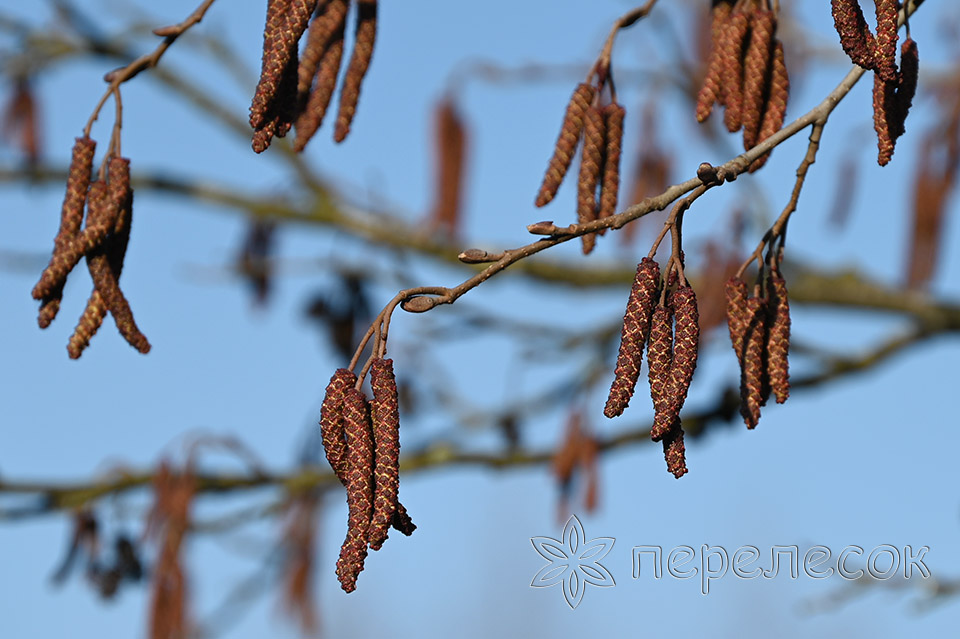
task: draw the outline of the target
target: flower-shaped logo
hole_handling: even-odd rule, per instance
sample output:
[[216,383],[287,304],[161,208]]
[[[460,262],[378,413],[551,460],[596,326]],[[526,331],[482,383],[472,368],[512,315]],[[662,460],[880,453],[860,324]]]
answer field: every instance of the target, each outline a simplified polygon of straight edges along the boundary
[[562,541],[548,537],[532,537],[531,541],[536,551],[549,562],[534,576],[531,586],[541,588],[562,584],[563,596],[572,610],[581,604],[586,584],[603,587],[615,586],[614,578],[607,568],[599,563],[611,550],[615,542],[614,538],[602,537],[586,541],[582,524],[574,514],[566,523],[563,530]]

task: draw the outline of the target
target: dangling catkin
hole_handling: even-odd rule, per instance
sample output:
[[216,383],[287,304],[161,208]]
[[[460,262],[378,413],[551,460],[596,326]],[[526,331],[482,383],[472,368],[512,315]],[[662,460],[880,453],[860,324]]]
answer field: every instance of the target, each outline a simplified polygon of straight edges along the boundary
[[888,82],[896,82],[897,76],[896,56],[898,36],[897,30],[898,24],[898,0],[875,0],[877,26],[875,52],[875,71],[882,79]]
[[750,14],[745,10],[738,7],[733,10],[724,33],[719,54],[721,58],[721,84],[725,93],[725,105],[724,122],[729,132],[736,132],[742,127],[743,75],[743,55],[750,27]]
[[726,302],[726,314],[730,339],[740,365],[742,368],[744,352],[744,340],[748,326],[747,309],[747,287],[745,281],[732,276],[725,284]]
[[374,471],[375,487],[373,512],[368,533],[369,546],[374,550],[379,550],[386,539],[398,503],[399,467],[400,442],[399,437],[399,410],[396,381],[393,368],[393,360],[378,358],[373,361],[370,371],[370,381],[373,394],[372,408],[373,431],[375,447],[374,457],[375,461]]
[[362,80],[367,72],[371,61],[376,37],[378,8],[376,0],[357,0],[357,15],[356,36],[352,55],[343,82],[334,134],[334,140],[340,144],[347,136],[357,108]]
[[[605,124],[602,112],[598,107],[590,107],[586,113],[584,129],[584,138],[578,182],[577,211],[579,224],[587,223],[596,219],[597,211],[596,201],[597,189],[600,179],[602,167],[604,147],[604,134]],[[581,236],[583,253],[589,255],[595,244],[596,238],[594,232]]]
[[286,64],[286,56],[288,51],[281,46],[284,37],[283,30],[294,0],[268,0],[263,39],[263,48],[261,73],[250,108],[250,126],[255,129],[260,129],[267,123],[267,111],[273,101],[282,71]]
[[732,3],[724,2],[718,2],[713,4],[711,12],[711,48],[702,86],[697,96],[696,115],[698,122],[703,122],[710,116],[714,102],[724,103],[723,85],[721,83],[721,70],[723,65],[720,51],[724,31],[727,25],[732,8]]
[[345,487],[348,483],[348,464],[344,431],[344,409],[347,390],[353,388],[357,379],[355,374],[347,368],[339,368],[334,374],[327,386],[322,404],[319,423],[322,443],[328,462],[336,475]]
[[905,131],[905,121],[911,107],[916,91],[918,81],[919,65],[917,43],[909,37],[901,46],[901,62],[897,85],[896,98],[896,116],[893,133],[894,138],[900,137]]
[[336,573],[344,591],[351,592],[356,588],[357,577],[362,570],[367,553],[367,534],[372,514],[374,497],[373,466],[374,446],[372,436],[368,404],[361,391],[351,387],[346,392],[344,404],[344,427],[348,465],[347,499],[348,503],[348,531],[342,546],[336,569]]
[[873,101],[873,115],[875,131],[877,135],[878,149],[878,164],[883,167],[891,161],[894,152],[896,140],[895,132],[897,115],[897,82],[884,80],[878,72],[874,76]]
[[688,472],[685,459],[684,433],[678,417],[672,426],[665,434],[662,440],[663,450],[668,472],[673,474],[677,480]]
[[757,143],[766,103],[766,94],[773,64],[776,26],[776,17],[773,11],[760,10],[753,13],[751,17],[751,32],[744,59],[742,110],[743,134],[744,149],[749,150]]
[[[790,83],[785,63],[782,43],[776,41],[773,58],[769,86],[769,93],[762,122],[756,143],[762,142],[779,131],[784,123],[789,95]],[[763,166],[769,158],[771,152],[767,152],[752,163],[749,169],[750,172],[754,172]]]
[[296,137],[293,148],[298,152],[303,150],[312,137],[321,126],[334,91],[344,48],[345,16],[339,23],[330,37],[330,41],[321,58],[313,87],[308,96],[303,110],[296,121]]
[[765,363],[767,336],[766,331],[766,311],[764,299],[757,297],[747,299],[745,321],[747,328],[744,336],[743,357],[741,371],[741,402],[740,411],[749,430],[755,428],[760,418],[760,408],[765,402],[765,389],[768,388]]
[[540,208],[550,202],[554,197],[569,167],[576,149],[584,124],[584,118],[594,98],[596,90],[591,84],[581,83],[576,88],[567,106],[560,133],[542,183],[536,199],[535,205]]
[[603,111],[605,122],[605,151],[603,165],[600,195],[600,203],[598,218],[602,219],[615,214],[618,200],[620,176],[619,169],[622,148],[623,132],[623,127],[625,116],[625,108],[618,104],[612,103],[605,107]]
[[691,286],[687,285],[677,288],[671,295],[671,305],[674,310],[675,323],[673,343],[673,352],[668,389],[673,413],[678,416],[684,404],[697,365],[700,331],[696,294]]
[[875,53],[876,41],[865,20],[858,0],[832,0],[832,13],[836,29],[840,37],[841,45],[843,49],[855,64],[869,70],[876,67]]
[[776,398],[777,403],[784,403],[789,396],[789,377],[788,358],[791,323],[790,319],[788,294],[785,281],[779,273],[772,273],[768,281],[769,301],[768,311],[772,314],[768,321],[770,326],[767,339],[767,367],[770,387]]
[[658,442],[670,428],[676,416],[672,411],[672,404],[669,391],[670,376],[673,354],[673,309],[668,305],[655,307],[652,318],[647,352],[649,385],[655,411],[654,425],[651,431],[651,438]]

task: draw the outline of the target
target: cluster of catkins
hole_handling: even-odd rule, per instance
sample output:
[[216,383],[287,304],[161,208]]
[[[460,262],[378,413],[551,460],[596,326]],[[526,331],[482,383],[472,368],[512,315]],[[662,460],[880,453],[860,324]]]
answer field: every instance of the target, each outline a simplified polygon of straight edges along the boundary
[[336,371],[327,387],[321,410],[320,424],[322,441],[328,462],[346,489],[348,506],[348,531],[335,569],[344,592],[352,592],[356,587],[357,577],[363,569],[368,547],[378,551],[387,538],[390,525],[409,537],[416,527],[398,498],[399,476],[399,414],[397,388],[391,359],[376,358],[369,369],[373,397],[370,402],[356,386],[357,377],[350,369],[342,368]]
[[771,392],[775,395],[777,403],[784,403],[789,395],[788,357],[790,330],[789,304],[786,285],[779,272],[770,269],[765,279],[765,286],[755,285],[752,296],[748,297],[748,286],[742,279],[735,277],[726,282],[727,316],[730,339],[740,365],[740,412],[748,428],[755,428],[760,418],[760,408],[765,405]]
[[919,66],[917,45],[909,36],[901,46],[901,60],[899,70],[896,61],[899,4],[897,0],[876,0],[876,34],[871,33],[862,13],[858,0],[832,0],[832,15],[844,50],[854,63],[868,70],[874,70],[873,109],[875,130],[878,137],[878,163],[884,167],[892,158],[896,141],[905,131],[904,124],[917,88]]
[[[583,141],[578,182],[577,213],[580,224],[612,216],[616,211],[619,187],[619,171],[625,114],[625,109],[614,100],[602,107],[598,101],[604,85],[602,78],[596,86],[586,83],[579,84],[573,94],[566,110],[559,136],[535,202],[537,207],[542,207],[554,198],[576,152],[581,136]],[[590,253],[596,244],[595,234],[591,233],[581,236],[584,255]]]
[[107,162],[105,177],[90,181],[96,144],[89,136],[77,138],[73,148],[59,230],[54,241],[54,249],[49,263],[32,291],[33,298],[41,302],[38,319],[41,328],[47,328],[58,313],[67,277],[80,260],[85,258],[95,287],[68,345],[70,358],[79,358],[102,323],[108,311],[113,315],[118,330],[128,343],[142,353],[150,352],[150,343],[137,327],[127,300],[119,287],[119,281],[128,244],[132,217],[132,190],[130,186],[129,159],[111,156]]
[[644,346],[647,350],[650,391],[655,411],[651,439],[662,442],[668,471],[678,478],[687,472],[682,426],[679,414],[683,406],[697,363],[699,339],[699,318],[695,293],[688,284],[677,285],[677,270],[671,270],[663,291],[659,264],[648,256],[640,262],[626,308],[614,378],[603,413],[609,418],[621,415],[631,399],[639,376]]
[[[699,122],[705,121],[711,113],[714,103],[724,106],[724,124],[731,133],[742,129],[744,149],[748,150],[780,130],[783,124],[789,93],[789,81],[785,63],[782,43],[776,38],[777,14],[767,4],[766,0],[720,0],[713,3],[711,32],[712,42],[707,71],[697,98],[696,117]],[[770,156],[768,152],[753,162],[749,171],[758,170]]]
[[[335,87],[343,52],[346,21],[350,0],[268,0],[265,25],[261,74],[250,109],[250,124],[254,130],[252,145],[257,154],[268,148],[273,137],[285,137],[292,125],[296,127],[295,149],[301,151],[321,125]],[[334,140],[341,143],[348,135],[358,102],[361,84],[371,61],[376,36],[377,0],[354,0],[357,7],[356,37],[349,65],[343,80],[334,135]],[[298,58],[299,41],[306,31],[307,37],[303,51]]]

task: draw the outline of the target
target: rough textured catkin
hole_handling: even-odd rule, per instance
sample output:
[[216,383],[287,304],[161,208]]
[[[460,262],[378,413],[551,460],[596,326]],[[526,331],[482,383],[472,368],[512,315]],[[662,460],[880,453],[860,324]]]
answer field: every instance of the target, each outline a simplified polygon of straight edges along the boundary
[[356,112],[362,81],[369,67],[372,57],[376,37],[377,21],[377,0],[357,0],[357,16],[356,37],[352,54],[343,82],[335,127],[334,140],[339,143],[347,137],[351,124]]
[[263,39],[263,47],[261,73],[250,108],[250,126],[255,129],[260,129],[266,124],[268,108],[272,102],[286,61],[285,52],[279,45],[283,38],[282,33],[285,21],[290,10],[293,0],[268,0]]
[[[784,123],[789,95],[790,83],[785,63],[782,43],[776,42],[774,51],[770,78],[769,91],[764,115],[756,143],[762,142],[779,131]],[[752,163],[749,169],[750,172],[756,171],[765,164],[769,157],[771,152],[767,152]]]
[[336,569],[337,575],[344,591],[351,592],[356,588],[357,577],[362,570],[367,553],[367,533],[372,514],[373,504],[373,458],[374,452],[368,404],[362,392],[352,387],[346,391],[344,405],[344,427],[348,465],[347,499],[348,503],[348,531],[342,546]]
[[[584,137],[578,181],[577,210],[579,224],[587,223],[596,219],[597,211],[596,194],[601,175],[604,147],[604,134],[605,124],[602,111],[597,107],[590,107],[585,115]],[[590,253],[595,244],[595,234],[591,233],[581,236],[584,255]]]
[[671,295],[671,305],[674,311],[674,324],[673,355],[668,386],[673,413],[678,415],[684,404],[697,364],[700,333],[697,300],[693,288],[688,285],[677,288]]
[[662,442],[667,469],[671,473],[678,479],[688,472],[685,457],[684,434],[681,424],[680,419],[676,418],[675,422],[663,437]]
[[884,80],[890,82],[896,82],[897,76],[896,55],[898,36],[897,30],[898,16],[898,0],[875,0],[877,26],[875,52],[875,72]]
[[576,149],[584,124],[584,118],[594,98],[596,90],[591,84],[581,83],[576,88],[567,106],[560,132],[535,202],[536,207],[542,207],[553,199],[569,167]]
[[657,441],[668,431],[676,416],[672,411],[669,391],[670,373],[673,355],[673,312],[669,305],[662,306],[658,305],[655,309],[652,318],[647,352],[649,385],[655,411],[654,425],[651,431],[651,438]]
[[403,504],[398,502],[393,518],[392,525],[394,528],[406,536],[410,536],[416,529],[416,527]]
[[296,122],[296,136],[294,147],[296,151],[302,151],[316,132],[321,126],[336,86],[336,82],[344,48],[345,17],[336,27],[332,34],[320,61],[313,87],[306,99],[305,105]]
[[876,41],[865,20],[858,0],[832,0],[832,13],[836,29],[840,37],[841,46],[854,63],[866,69],[874,69],[876,65],[874,52],[876,47]]
[[747,309],[747,287],[745,281],[732,276],[725,284],[726,304],[726,314],[730,339],[739,363],[742,368],[744,349],[744,340],[748,326]]
[[917,88],[919,68],[918,49],[915,41],[909,38],[901,45],[901,62],[897,85],[896,98],[896,117],[892,134],[896,138],[902,135],[905,131],[905,121],[911,107]]
[[372,408],[373,430],[375,447],[374,460],[375,493],[373,512],[368,537],[370,548],[378,551],[386,539],[398,501],[400,443],[399,438],[399,408],[396,383],[392,359],[379,358],[374,360],[370,369],[370,381],[373,394]]
[[785,281],[779,273],[772,273],[768,282],[770,322],[767,340],[767,367],[770,387],[776,398],[777,403],[784,403],[789,396],[789,381],[788,358],[791,323],[790,319],[788,293]]
[[623,135],[623,127],[625,116],[625,109],[621,105],[612,103],[604,107],[605,129],[605,151],[603,165],[598,217],[602,219],[615,214],[618,200],[620,177],[619,167],[621,158]]
[[344,431],[344,409],[347,390],[353,388],[357,380],[356,375],[347,368],[338,368],[331,378],[326,388],[321,408],[319,423],[322,443],[327,460],[336,475],[345,487],[348,483],[348,464]]
[[767,384],[765,360],[766,352],[766,311],[764,299],[757,297],[747,299],[745,317],[746,329],[743,347],[743,358],[741,366],[741,402],[740,411],[748,428],[754,429],[760,420],[760,407],[765,403],[764,395]]
[[875,131],[877,135],[878,149],[878,164],[883,167],[891,161],[894,152],[896,139],[894,134],[897,108],[896,94],[897,82],[884,80],[878,72],[874,76],[873,99],[873,117]]
[[725,95],[725,105],[724,122],[729,132],[736,132],[741,128],[742,122],[741,117],[743,93],[742,89],[743,77],[743,55],[750,26],[750,17],[748,12],[740,8],[735,8],[731,14],[727,27],[724,31],[720,52],[721,62],[721,82]]
[[314,83],[314,79],[320,68],[321,62],[330,45],[334,41],[336,32],[343,29],[349,4],[346,0],[322,0],[315,16],[311,21],[307,33],[305,45],[301,54],[298,69],[298,101],[302,109],[306,103],[307,97]]
[[722,62],[720,50],[724,29],[726,28],[732,8],[732,4],[725,2],[714,3],[711,12],[711,48],[703,83],[697,97],[696,110],[696,117],[699,123],[705,121],[711,113],[714,102],[723,102],[723,87],[721,83],[721,74]]
[[639,376],[643,351],[650,331],[651,319],[659,291],[660,281],[660,271],[658,262],[645,256],[638,265],[634,282],[627,303],[621,334],[621,340],[615,370],[615,375],[604,410],[604,415],[610,418],[619,416],[627,406],[634,392]]
[[773,64],[775,39],[776,17],[773,11],[761,10],[753,13],[751,17],[751,32],[744,59],[742,110],[743,136],[744,147],[747,151],[757,143],[767,99],[767,90]]

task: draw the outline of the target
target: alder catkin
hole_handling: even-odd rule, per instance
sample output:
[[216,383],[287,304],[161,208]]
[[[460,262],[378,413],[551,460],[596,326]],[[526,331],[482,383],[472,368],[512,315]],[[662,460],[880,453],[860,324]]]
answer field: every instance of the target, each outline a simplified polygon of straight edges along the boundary
[[583,129],[585,116],[595,96],[596,88],[588,83],[580,83],[575,90],[567,106],[560,132],[535,202],[536,207],[542,207],[551,201],[555,196],[570,165]]
[[784,403],[789,396],[789,375],[788,358],[791,322],[790,318],[788,294],[785,281],[779,273],[772,273],[768,281],[769,301],[768,310],[771,316],[768,321],[770,326],[767,339],[767,367],[770,387],[776,398],[777,403]]
[[877,135],[878,151],[878,164],[883,167],[890,162],[894,153],[896,138],[894,134],[897,108],[897,82],[884,80],[878,72],[874,76],[873,99],[873,115],[875,131]]
[[356,34],[352,55],[343,81],[334,134],[334,140],[340,144],[349,134],[351,124],[356,112],[362,82],[371,62],[376,38],[378,6],[376,0],[358,0]]
[[747,285],[743,280],[732,276],[725,284],[726,304],[726,315],[731,343],[741,368],[743,364],[744,346],[744,340],[748,326],[747,309]]
[[374,446],[372,436],[368,404],[362,392],[351,386],[346,392],[344,403],[344,428],[348,466],[347,498],[348,506],[348,531],[342,546],[336,569],[337,575],[344,592],[355,591],[357,577],[362,570],[367,553],[367,534],[372,514],[374,493],[373,468]]
[[331,378],[326,388],[321,408],[319,423],[322,443],[327,460],[336,475],[345,487],[348,483],[348,464],[344,431],[344,407],[347,390],[355,386],[357,379],[355,374],[347,368],[338,368]]
[[379,550],[386,539],[398,502],[400,441],[399,440],[399,407],[396,381],[393,368],[393,359],[376,358],[370,367],[370,381],[373,394],[372,407],[373,430],[375,450],[374,455],[375,463],[374,470],[375,488],[373,512],[368,533],[369,546],[374,550]]
[[741,119],[743,94],[742,88],[743,80],[743,53],[750,27],[750,14],[742,8],[735,8],[732,12],[724,33],[719,54],[721,58],[721,69],[720,73],[721,81],[725,95],[725,105],[724,122],[729,132],[735,132],[741,129],[742,123]]
[[688,472],[686,464],[685,456],[684,433],[678,417],[672,426],[665,434],[662,440],[663,450],[668,472],[673,474],[677,480]]
[[888,82],[897,82],[897,75],[896,56],[898,36],[898,0],[875,0],[877,29],[876,34],[876,42],[874,51],[875,65],[875,73]]
[[711,47],[706,70],[701,88],[698,93],[696,107],[696,117],[699,122],[703,122],[710,116],[714,102],[724,103],[724,92],[721,77],[722,59],[720,53],[721,44],[724,30],[727,25],[733,4],[726,2],[713,3],[711,14]]
[[673,356],[673,309],[668,305],[659,305],[655,308],[652,318],[647,352],[649,385],[655,411],[654,425],[651,431],[651,438],[658,442],[669,429],[677,415],[672,412],[672,404],[669,392],[670,372]]
[[605,152],[603,162],[598,218],[602,219],[614,215],[616,211],[619,193],[620,174],[619,169],[622,150],[623,130],[625,115],[625,108],[618,104],[612,103],[604,108],[603,113],[605,121]]
[[673,356],[668,387],[673,413],[678,415],[683,406],[697,365],[700,333],[699,318],[696,295],[692,287],[688,285],[677,288],[671,295],[671,305],[674,311],[675,323],[673,343]]
[[747,299],[745,320],[746,328],[744,337],[743,354],[741,369],[741,401],[740,412],[748,428],[754,429],[760,420],[760,408],[765,402],[765,389],[768,388],[765,360],[766,354],[767,332],[766,318],[767,314],[764,299],[757,297]]
[[[586,113],[584,128],[584,138],[578,182],[577,211],[579,224],[587,223],[595,220],[597,215],[597,189],[601,176],[604,148],[604,134],[605,124],[602,111],[597,107],[590,107]],[[595,245],[596,237],[594,232],[581,236],[583,253],[588,255]]]
[[751,15],[751,32],[744,59],[742,106],[743,139],[745,151],[751,149],[757,142],[767,100],[767,90],[774,58],[776,19],[774,12],[769,10],[758,10]]
[[[776,42],[774,50],[770,79],[768,97],[762,122],[756,143],[760,143],[776,133],[781,129],[785,118],[789,95],[790,83],[785,63],[782,43]],[[749,172],[754,172],[763,166],[769,158],[771,152],[769,151],[756,159],[749,168]]]
[[894,138],[900,137],[905,131],[905,121],[911,107],[916,91],[918,81],[919,65],[917,43],[909,37],[901,46],[901,63],[898,75],[896,95],[896,117],[892,133]]
[[644,257],[638,265],[634,282],[627,303],[621,334],[621,340],[615,370],[615,375],[604,410],[604,415],[611,418],[621,415],[627,406],[634,392],[639,376],[643,352],[650,331],[651,321],[660,286],[660,271],[658,263],[649,257]]
[[348,9],[348,0],[322,0],[322,6],[318,7],[317,13],[310,23],[307,33],[305,45],[301,54],[298,69],[298,100],[301,109],[305,106],[307,98],[321,65],[322,60],[334,40],[338,31],[342,31],[345,22]]
[[268,0],[263,39],[261,73],[250,108],[250,126],[256,130],[263,128],[267,121],[267,112],[274,98],[286,60],[287,51],[281,47],[284,27],[293,0]]
[[836,29],[840,37],[841,46],[846,54],[851,58],[852,62],[866,69],[871,70],[876,68],[875,52],[876,46],[876,41],[865,20],[858,0],[832,0],[832,13]]
[[303,150],[312,137],[321,126],[336,86],[336,82],[341,62],[344,46],[345,21],[341,21],[331,37],[331,41],[322,56],[312,90],[307,98],[303,109],[295,123],[296,133],[294,148],[298,152]]
[[460,212],[466,150],[466,131],[461,117],[452,100],[448,96],[438,104],[434,112],[435,146],[435,200],[430,217],[433,227],[442,229],[451,237],[456,234]]

